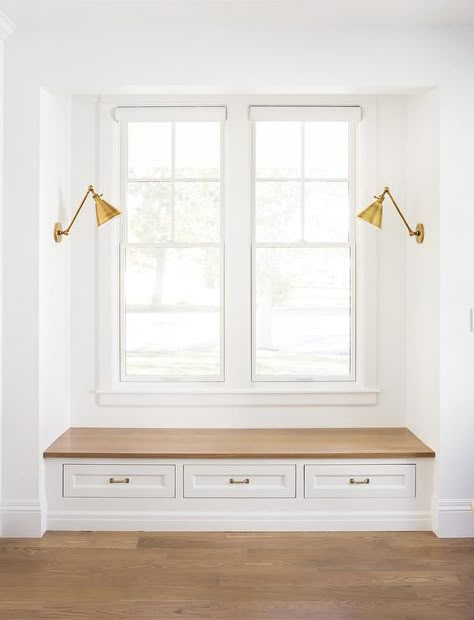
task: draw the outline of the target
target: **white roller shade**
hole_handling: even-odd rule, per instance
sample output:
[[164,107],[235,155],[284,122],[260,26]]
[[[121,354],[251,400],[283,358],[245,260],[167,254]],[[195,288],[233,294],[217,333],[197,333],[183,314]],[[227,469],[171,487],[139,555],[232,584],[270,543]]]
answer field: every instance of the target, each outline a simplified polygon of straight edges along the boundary
[[115,119],[118,121],[141,122],[166,121],[226,121],[226,106],[220,106],[144,106],[142,107],[117,107],[115,110]]
[[361,107],[356,106],[271,106],[257,105],[249,107],[249,118],[253,121],[341,121],[352,122],[361,120]]

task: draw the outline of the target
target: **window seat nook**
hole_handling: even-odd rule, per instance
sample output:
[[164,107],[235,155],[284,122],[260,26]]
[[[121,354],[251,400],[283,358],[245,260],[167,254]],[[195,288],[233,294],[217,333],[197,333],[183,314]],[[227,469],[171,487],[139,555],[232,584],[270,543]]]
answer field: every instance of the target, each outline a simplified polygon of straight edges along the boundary
[[45,451],[48,510],[48,529],[67,530],[239,530],[247,531],[388,530],[431,530],[432,462],[435,452],[405,428],[227,429],[70,428]]

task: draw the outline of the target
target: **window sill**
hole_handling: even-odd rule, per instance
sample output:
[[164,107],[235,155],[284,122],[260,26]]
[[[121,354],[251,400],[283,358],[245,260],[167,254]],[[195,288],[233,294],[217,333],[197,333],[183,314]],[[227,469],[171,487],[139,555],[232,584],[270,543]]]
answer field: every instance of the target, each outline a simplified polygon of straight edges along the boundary
[[132,407],[136,406],[169,407],[221,407],[225,406],[238,407],[303,407],[326,406],[351,406],[376,405],[379,389],[373,388],[346,389],[340,388],[313,390],[272,388],[236,389],[210,389],[176,390],[168,389],[149,391],[144,390],[136,391],[129,389],[96,390],[96,403],[101,406],[125,406]]

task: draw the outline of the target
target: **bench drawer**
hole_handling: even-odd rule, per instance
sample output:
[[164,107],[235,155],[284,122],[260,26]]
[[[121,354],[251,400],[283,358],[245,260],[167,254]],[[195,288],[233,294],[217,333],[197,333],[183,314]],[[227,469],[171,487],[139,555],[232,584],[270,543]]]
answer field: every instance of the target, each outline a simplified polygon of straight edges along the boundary
[[63,497],[98,497],[102,498],[113,497],[117,498],[132,497],[175,497],[175,465],[97,464],[64,464],[63,469]]
[[184,497],[208,498],[227,498],[231,497],[238,498],[293,498],[296,494],[296,465],[242,465],[238,464],[232,465],[184,465]]
[[334,465],[305,465],[305,497],[377,497],[386,498],[415,497],[416,466],[412,464],[359,464],[355,465],[345,464],[338,464]]

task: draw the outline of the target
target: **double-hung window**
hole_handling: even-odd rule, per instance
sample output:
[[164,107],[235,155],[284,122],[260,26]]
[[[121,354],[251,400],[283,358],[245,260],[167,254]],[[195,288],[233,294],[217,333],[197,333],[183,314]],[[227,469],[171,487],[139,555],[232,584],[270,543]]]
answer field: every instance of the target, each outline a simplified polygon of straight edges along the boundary
[[223,332],[223,135],[224,108],[173,108],[163,107],[128,111],[121,124],[121,204],[125,206],[122,227],[121,275],[122,287],[120,320],[121,324],[121,376],[123,380],[190,381],[220,380],[224,377],[223,358],[224,339]]
[[119,141],[118,201],[123,211],[118,238],[111,242],[118,254],[116,332],[108,338],[116,374],[104,380],[119,389],[150,392],[242,394],[339,391],[374,389],[367,385],[367,359],[373,355],[373,344],[366,339],[374,297],[365,299],[364,284],[373,283],[373,276],[364,271],[369,254],[359,252],[368,239],[356,239],[355,211],[361,185],[360,106],[276,105],[222,96],[214,103],[200,99],[191,105],[115,107]]
[[253,125],[253,278],[253,379],[274,381],[352,379],[354,375],[355,260],[354,243],[354,202],[355,194],[354,127],[345,111],[322,108],[261,106],[250,108]]

